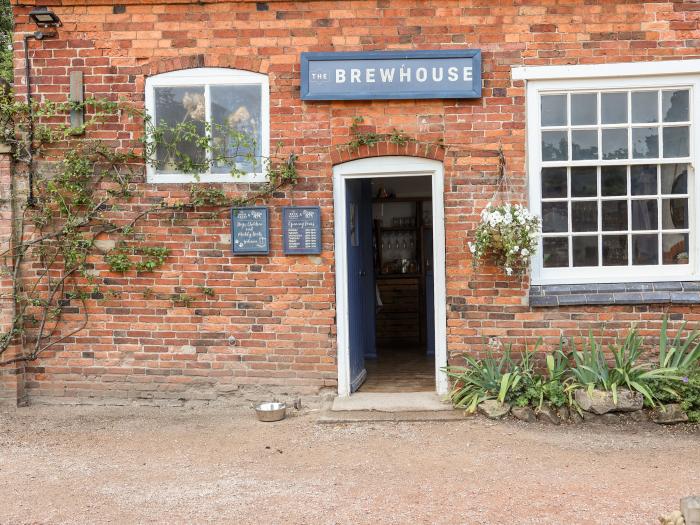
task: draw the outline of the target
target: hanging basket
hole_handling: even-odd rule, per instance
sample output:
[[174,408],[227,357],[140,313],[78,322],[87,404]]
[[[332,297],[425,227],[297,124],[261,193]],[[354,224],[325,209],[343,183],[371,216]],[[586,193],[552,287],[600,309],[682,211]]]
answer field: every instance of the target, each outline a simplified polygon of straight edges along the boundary
[[470,251],[473,256],[473,264],[488,263],[501,267],[507,275],[520,274],[526,273],[531,257],[534,253],[537,246],[537,240],[540,230],[540,219],[519,203],[513,203],[510,199],[510,187],[505,167],[505,160],[502,151],[499,147],[499,178],[497,186],[491,201],[481,213],[481,220],[475,232],[474,241],[468,243]]

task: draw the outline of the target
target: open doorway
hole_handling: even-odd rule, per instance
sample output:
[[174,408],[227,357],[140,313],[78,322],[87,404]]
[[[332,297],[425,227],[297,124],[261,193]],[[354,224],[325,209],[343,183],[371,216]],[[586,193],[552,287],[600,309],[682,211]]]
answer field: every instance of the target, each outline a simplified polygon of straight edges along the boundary
[[[404,157],[387,157],[349,162],[335,167],[336,229],[336,262],[338,313],[339,394],[383,392],[445,392],[446,382],[441,368],[446,360],[444,293],[444,230],[442,210],[442,171],[440,162]],[[387,164],[395,169],[387,173],[382,170]]]
[[348,180],[347,184],[369,184],[371,193],[371,245],[365,245],[362,249],[371,250],[374,287],[374,321],[375,339],[374,352],[365,355],[366,380],[357,390],[361,392],[406,392],[435,391],[433,307],[432,200],[432,186],[430,176],[399,177]]

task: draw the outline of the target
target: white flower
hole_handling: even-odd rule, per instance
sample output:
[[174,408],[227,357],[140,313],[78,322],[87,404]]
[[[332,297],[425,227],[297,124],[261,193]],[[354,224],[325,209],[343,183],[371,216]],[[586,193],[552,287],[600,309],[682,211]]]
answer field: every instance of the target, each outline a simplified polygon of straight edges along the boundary
[[529,251],[527,248],[523,248],[521,251],[521,255],[524,256],[528,256],[530,252]]
[[512,275],[513,271],[514,270],[510,267],[506,267],[505,269],[506,273],[508,276]]
[[473,255],[476,251],[476,247],[472,242],[468,242],[468,245],[471,252]]

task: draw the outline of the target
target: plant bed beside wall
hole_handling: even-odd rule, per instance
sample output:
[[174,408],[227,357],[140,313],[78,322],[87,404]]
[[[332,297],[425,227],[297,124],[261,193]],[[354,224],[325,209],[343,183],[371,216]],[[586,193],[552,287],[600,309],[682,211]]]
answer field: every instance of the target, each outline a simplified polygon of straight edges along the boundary
[[454,383],[449,397],[456,408],[463,408],[470,414],[476,411],[492,419],[499,419],[509,414],[528,423],[538,419],[551,423],[594,421],[615,423],[652,421],[659,424],[669,424],[700,421],[700,335],[695,331],[685,334],[685,323],[671,339],[667,323],[664,317],[658,338],[658,346],[646,346],[635,328],[631,327],[624,339],[606,347],[590,332],[577,349],[574,339],[561,339],[558,348],[548,353],[539,352],[541,341],[537,342],[532,350],[526,349],[518,359],[513,358],[510,348],[506,348],[501,357],[476,358],[465,354],[463,366],[450,366],[445,369]]

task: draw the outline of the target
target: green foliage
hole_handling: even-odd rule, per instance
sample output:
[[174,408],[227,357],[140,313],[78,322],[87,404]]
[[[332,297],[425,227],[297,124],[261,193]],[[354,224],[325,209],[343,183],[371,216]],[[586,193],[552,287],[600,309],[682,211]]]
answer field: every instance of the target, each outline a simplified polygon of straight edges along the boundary
[[176,294],[171,298],[175,306],[182,306],[188,308],[191,306],[194,301],[194,298],[184,293],[179,293],[181,294]]
[[668,320],[666,315],[664,315],[659,340],[659,367],[677,369],[682,371],[694,366],[700,358],[700,335],[695,329],[685,337],[683,336],[686,326],[686,321],[681,326],[672,340],[668,334]]
[[112,272],[119,273],[125,273],[132,269],[133,264],[129,256],[130,255],[129,250],[124,247],[118,247],[105,254],[104,259]]
[[208,297],[212,297],[216,294],[213,288],[204,286],[200,286],[201,293],[205,296]]
[[613,357],[613,365],[608,363],[600,343],[596,341],[594,335],[589,331],[588,342],[581,351],[573,351],[574,365],[571,372],[577,385],[590,391],[597,388],[612,392],[614,403],[617,403],[618,388],[624,388],[641,393],[650,406],[655,406],[654,392],[650,387],[651,383],[659,379],[674,380],[680,380],[679,369],[669,367],[656,367],[653,363],[641,361],[644,353],[643,340],[633,327],[622,342],[610,345],[610,351]]
[[[444,369],[454,384],[449,396],[455,406],[473,412],[481,401],[495,399],[521,406],[541,407],[546,404],[556,407],[567,405],[577,408],[572,395],[578,389],[610,391],[616,404],[619,388],[638,392],[643,395],[647,406],[654,406],[658,403],[679,402],[693,420],[700,420],[700,362],[696,353],[697,337],[693,331],[685,339],[682,334],[685,328],[684,323],[671,342],[668,333],[667,323],[664,319],[659,339],[665,349],[659,363],[644,359],[647,351],[642,338],[633,326],[624,339],[608,346],[608,353],[613,359],[608,359],[602,343],[591,332],[578,350],[574,341],[561,338],[557,349],[544,355],[539,351],[541,339],[536,342],[532,350],[526,348],[519,360],[512,360],[510,346],[500,359],[492,356],[481,360],[465,355],[465,366],[449,366]],[[544,360],[539,368],[535,362],[538,357]],[[564,350],[568,345],[573,350],[567,354]]]
[[688,375],[682,377],[680,381],[662,380],[656,380],[649,385],[655,397],[660,403],[679,403],[681,407],[686,413],[690,422],[700,423],[700,368],[696,367],[688,372]]
[[523,377],[523,369],[512,360],[509,349],[503,353],[500,359],[490,356],[483,359],[476,359],[468,355],[462,356],[466,362],[465,366],[450,366],[445,369],[448,376],[453,380],[454,386],[449,395],[453,405],[457,408],[464,408],[471,413],[475,411],[479,403],[486,400],[495,399],[502,403],[510,399]]
[[[100,278],[89,259],[98,252],[95,241],[101,234],[118,242],[117,247],[103,255],[110,271],[121,273],[131,271],[150,272],[164,266],[169,253],[167,247],[147,245],[148,239],[138,233],[138,222],[151,215],[190,211],[202,205],[222,209],[266,199],[297,181],[296,156],[260,158],[253,136],[229,124],[200,125],[189,120],[173,126],[156,125],[135,105],[121,101],[89,99],[82,103],[35,101],[31,107],[7,93],[0,93],[0,139],[12,147],[16,170],[23,180],[33,180],[34,200],[17,204],[20,210],[17,231],[18,243],[2,255],[11,255],[12,266],[7,273],[13,276],[17,313],[10,329],[0,335],[0,356],[17,336],[25,333],[24,326],[34,319],[33,348],[17,358],[0,362],[0,366],[16,361],[31,361],[45,350],[82,330],[88,323],[87,300],[103,298],[99,292]],[[246,171],[265,172],[268,181],[253,185],[249,192],[230,197],[218,186],[193,184],[189,199],[174,203],[158,202],[147,204],[131,201],[144,163],[195,176],[212,168],[226,167],[234,178]],[[115,143],[98,138],[103,126],[128,120],[130,127],[143,124],[143,143],[134,140],[134,148],[115,149]],[[65,329],[61,324],[62,309],[60,302],[65,296],[80,301],[82,321]],[[70,128],[69,112],[73,109],[83,109],[86,117],[81,128]],[[32,263],[33,275],[23,280],[19,269],[28,262]],[[188,305],[192,300],[183,295],[177,302]],[[109,296],[118,298],[118,293],[107,290]],[[30,142],[30,127],[34,130],[34,140]]]
[[356,150],[361,146],[374,146],[380,142],[385,141],[402,146],[406,145],[411,139],[404,133],[395,129],[390,133],[386,134],[382,134],[374,132],[361,132],[360,127],[364,122],[364,117],[354,117],[350,130],[354,138],[347,144],[351,149]]
[[0,78],[12,84],[13,79],[13,57],[12,42],[13,38],[14,22],[10,0],[0,0]]
[[[133,269],[139,272],[152,272],[163,266],[170,251],[167,247],[139,246],[127,246],[125,242],[116,247],[105,255],[104,259],[107,263],[111,271],[117,273],[125,273]],[[133,260],[132,256],[138,256],[137,260]]]
[[520,389],[514,397],[514,403],[518,406],[532,406],[540,408],[544,403],[557,407],[572,403],[572,395],[569,387],[570,379],[566,376],[569,364],[567,355],[563,351],[564,340],[560,339],[559,349],[545,355],[545,368],[544,373],[538,373],[534,368],[534,358],[542,341],[538,339],[532,352],[525,350],[521,363],[532,363],[523,366],[524,370],[529,370],[528,374],[524,374]]
[[489,202],[486,207],[481,213],[481,221],[477,227],[474,242],[467,242],[473,257],[473,265],[478,265],[481,261],[489,260],[505,270],[507,275],[526,273],[529,266],[530,259],[536,250],[540,225],[540,219],[530,213],[528,209],[518,204],[513,205],[509,203],[494,206]]

